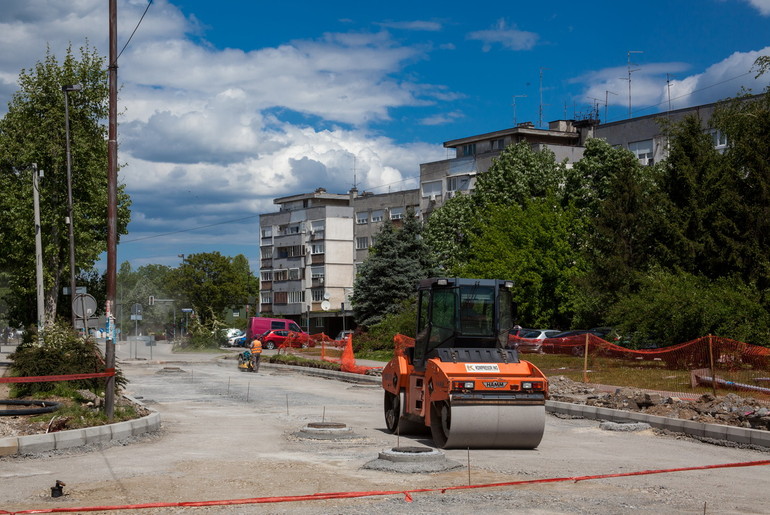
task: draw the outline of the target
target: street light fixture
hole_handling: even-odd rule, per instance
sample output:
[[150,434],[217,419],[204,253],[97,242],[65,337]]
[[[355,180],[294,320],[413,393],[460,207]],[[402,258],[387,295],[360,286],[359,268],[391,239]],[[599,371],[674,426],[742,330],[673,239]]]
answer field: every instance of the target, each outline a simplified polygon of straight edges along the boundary
[[65,106],[65,123],[66,145],[67,182],[68,196],[68,215],[67,219],[69,234],[70,283],[71,313],[73,328],[76,324],[75,301],[76,290],[75,267],[74,219],[73,214],[72,175],[72,166],[70,138],[69,100],[68,93],[82,90],[82,84],[62,85],[62,90],[64,94]]

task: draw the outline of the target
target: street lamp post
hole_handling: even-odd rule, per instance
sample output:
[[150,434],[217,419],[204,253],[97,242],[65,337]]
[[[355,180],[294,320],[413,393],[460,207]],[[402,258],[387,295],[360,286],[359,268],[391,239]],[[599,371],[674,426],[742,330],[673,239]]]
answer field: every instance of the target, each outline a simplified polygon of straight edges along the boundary
[[65,123],[66,145],[67,182],[68,196],[68,217],[67,217],[69,236],[70,287],[71,310],[72,322],[74,328],[76,321],[76,317],[74,304],[76,292],[75,267],[74,221],[73,214],[72,173],[72,164],[70,138],[70,126],[68,93],[82,90],[82,85],[78,84],[62,86],[65,102]]

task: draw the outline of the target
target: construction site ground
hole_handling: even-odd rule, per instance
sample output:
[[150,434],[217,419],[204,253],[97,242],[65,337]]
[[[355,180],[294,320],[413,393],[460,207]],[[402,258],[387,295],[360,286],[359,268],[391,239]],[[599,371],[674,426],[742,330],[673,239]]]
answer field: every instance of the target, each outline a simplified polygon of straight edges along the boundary
[[[123,369],[130,382],[126,392],[162,414],[161,432],[118,443],[26,456],[0,458],[0,511],[168,503],[314,494],[322,492],[378,492],[486,484],[539,479],[566,478],[770,460],[767,450],[716,445],[649,429],[641,431],[607,431],[597,421],[547,416],[545,437],[537,450],[449,450],[444,453],[463,467],[439,473],[403,474],[362,468],[383,450],[406,446],[432,446],[429,436],[398,437],[384,432],[381,388],[314,377],[265,365],[257,375],[238,371],[234,360],[210,354],[172,354],[167,346],[159,344],[152,359],[119,349]],[[766,513],[770,495],[768,466],[754,466],[500,487],[414,493],[410,503],[402,493],[360,498],[204,507],[175,507],[143,509],[141,513],[422,513],[515,512],[538,513]],[[343,423],[357,435],[349,440],[309,440],[296,435],[308,423],[324,421]],[[49,491],[58,479],[66,484],[63,497],[52,498]],[[555,379],[554,385],[565,390],[586,387]],[[574,391],[568,395],[598,398],[605,394]]]

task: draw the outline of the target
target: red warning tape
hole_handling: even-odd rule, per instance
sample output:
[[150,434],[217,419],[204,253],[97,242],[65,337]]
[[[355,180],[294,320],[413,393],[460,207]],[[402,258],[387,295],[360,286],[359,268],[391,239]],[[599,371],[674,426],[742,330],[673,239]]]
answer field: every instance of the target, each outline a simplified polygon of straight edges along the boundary
[[43,382],[49,382],[97,378],[110,377],[115,375],[115,369],[113,368],[101,373],[77,374],[66,375],[48,376],[11,377],[0,377],[0,383],[20,383]]
[[403,495],[405,502],[413,502],[412,494],[417,493],[439,492],[444,493],[450,490],[461,490],[525,485],[529,484],[592,480],[699,470],[761,466],[770,465],[770,460],[756,461],[669,469],[649,470],[623,473],[539,479],[498,483],[405,490],[358,492],[347,492],[319,493],[306,495],[273,497],[263,497],[227,500],[185,502],[167,503],[151,503],[124,505],[41,509],[18,511],[12,512],[0,510],[0,514],[12,515],[50,513],[64,513],[159,508],[182,507],[195,507],[288,502],[369,497],[391,495]]

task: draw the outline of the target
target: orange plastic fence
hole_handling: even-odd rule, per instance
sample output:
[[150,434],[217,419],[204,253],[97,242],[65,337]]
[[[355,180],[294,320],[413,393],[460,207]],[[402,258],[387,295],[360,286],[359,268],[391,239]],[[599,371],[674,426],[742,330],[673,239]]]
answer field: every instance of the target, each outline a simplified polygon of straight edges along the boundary
[[[770,396],[770,349],[716,336],[707,336],[680,344],[661,348],[640,350],[629,349],[606,341],[590,333],[540,340],[511,337],[509,342],[518,348],[521,354],[551,354],[580,358],[586,376],[615,367],[636,367],[637,371],[632,373],[640,378],[645,368],[649,376],[654,378],[656,369],[660,389],[682,392],[688,390],[682,386],[682,373],[677,374],[672,371],[689,371],[687,381],[689,388],[704,387],[744,391]],[[540,358],[524,356],[536,363]],[[662,370],[671,370],[668,376]]]
[[[279,353],[281,349],[298,348],[320,348],[321,351],[320,360],[340,363],[342,371],[351,373],[366,374],[368,371],[378,367],[367,367],[357,365],[353,349],[352,339],[353,335],[348,335],[346,339],[342,340],[335,340],[329,337],[324,333],[313,334],[308,337],[300,334],[292,333],[279,348]],[[328,355],[327,351],[334,351],[333,354],[340,354],[338,358],[334,357]]]

